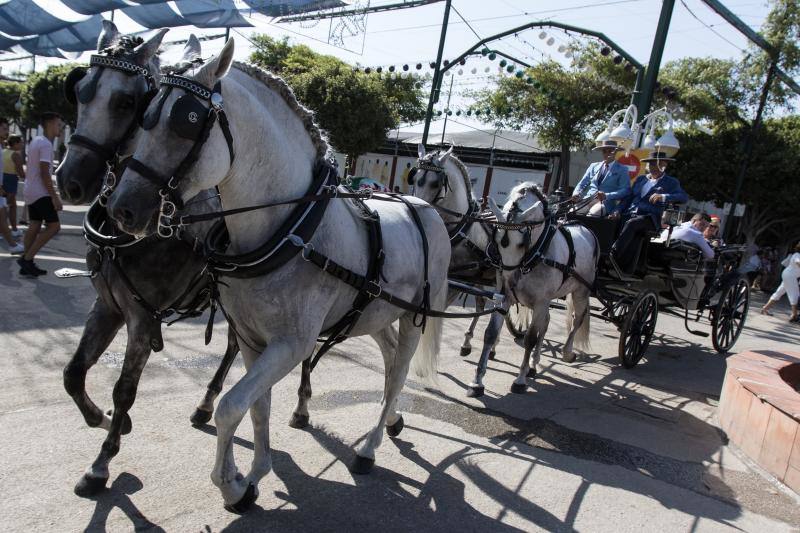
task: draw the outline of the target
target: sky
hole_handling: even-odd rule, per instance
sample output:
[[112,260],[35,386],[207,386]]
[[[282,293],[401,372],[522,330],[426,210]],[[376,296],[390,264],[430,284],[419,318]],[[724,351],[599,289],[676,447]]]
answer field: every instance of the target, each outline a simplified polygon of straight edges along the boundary
[[[443,58],[454,58],[482,39],[533,21],[553,20],[605,33],[641,63],[647,64],[661,8],[661,0],[563,0],[558,3],[540,0],[453,0]],[[355,36],[345,38],[339,45],[331,44],[328,34],[338,26],[341,19],[299,23],[280,23],[261,15],[245,16],[255,28],[234,28],[230,34],[235,40],[237,59],[245,60],[253,48],[248,38],[257,33],[265,33],[274,37],[288,36],[293,44],[303,43],[318,52],[337,56],[348,63],[371,67],[395,65],[400,72],[402,65],[423,65],[422,73],[431,73],[428,62],[435,60],[444,10],[444,1],[433,5],[368,15],[362,22],[346,21],[347,26],[358,29]],[[709,56],[723,59],[740,57],[748,44],[747,39],[699,0],[676,0],[662,62],[689,56]],[[580,36],[570,36],[559,30],[545,29],[544,39],[540,38],[541,29],[534,29],[494,42],[491,47],[531,63],[550,58],[565,62],[569,60],[558,50]],[[462,67],[453,69],[453,93],[450,109],[467,109],[470,91],[486,87],[497,73],[498,62],[475,58]],[[757,31],[770,10],[766,2],[755,0],[723,0],[724,5]],[[165,41],[184,39],[192,32],[202,35],[221,34],[225,30],[213,29],[174,28],[167,34]],[[35,0],[60,18],[81,19],[56,0]],[[447,128],[452,131],[483,127],[477,121],[452,116]],[[114,19],[123,34],[143,29],[117,12]],[[8,61],[0,63],[3,73],[18,69],[29,72],[32,67],[30,59],[17,64]],[[222,38],[203,42],[203,55],[207,57],[218,51],[223,43]],[[444,109],[451,79],[444,80],[442,100],[434,109]],[[64,60],[37,58],[36,70]],[[180,52],[180,46],[166,49],[166,60]],[[400,0],[372,0],[371,5],[396,3]],[[441,120],[432,126],[432,132],[441,128]],[[412,130],[421,131],[421,126],[410,126]],[[358,0],[361,6],[370,2]]]

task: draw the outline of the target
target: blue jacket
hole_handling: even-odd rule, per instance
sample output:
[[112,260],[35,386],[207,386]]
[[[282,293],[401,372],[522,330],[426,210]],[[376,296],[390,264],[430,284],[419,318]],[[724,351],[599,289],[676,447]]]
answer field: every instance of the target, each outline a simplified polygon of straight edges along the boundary
[[[643,194],[644,187],[648,184],[649,178],[645,175],[638,176],[629,192],[620,202],[616,210],[622,213],[622,218],[626,219],[634,216],[649,215],[653,218],[656,228],[661,228],[661,217],[667,203],[684,203],[688,201],[688,194],[681,188],[679,180],[664,173],[647,192]],[[665,194],[665,201],[654,204],[650,203],[649,199],[654,194]]]
[[608,213],[612,212],[618,204],[620,200],[626,196],[630,191],[630,179],[627,167],[616,161],[612,162],[609,167],[609,171],[599,187],[597,183],[603,163],[603,161],[590,164],[582,178],[576,186],[573,194],[586,198],[592,197],[598,191],[604,192],[606,196],[604,203],[605,208]]

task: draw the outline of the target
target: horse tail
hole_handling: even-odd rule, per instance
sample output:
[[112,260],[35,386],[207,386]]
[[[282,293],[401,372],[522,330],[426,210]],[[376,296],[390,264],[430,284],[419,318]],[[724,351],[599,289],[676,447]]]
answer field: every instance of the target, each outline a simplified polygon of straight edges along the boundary
[[576,305],[575,298],[581,298],[583,305],[583,316],[574,337],[574,345],[579,349],[585,351],[590,351],[590,318],[589,297],[588,290],[580,290],[569,294],[566,299],[567,307],[566,311],[567,329],[569,332],[572,327]]
[[[442,335],[442,318],[428,317],[416,351],[411,362],[411,367],[417,376],[435,385],[437,381],[438,365],[438,360]],[[445,310],[447,303],[448,287],[446,282],[437,294],[431,298],[431,308],[437,310]]]

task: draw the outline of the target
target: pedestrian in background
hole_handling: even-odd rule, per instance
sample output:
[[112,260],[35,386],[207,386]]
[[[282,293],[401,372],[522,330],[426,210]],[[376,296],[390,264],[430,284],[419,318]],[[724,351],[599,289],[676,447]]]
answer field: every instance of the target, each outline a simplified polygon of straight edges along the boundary
[[766,305],[761,309],[761,313],[767,315],[772,315],[768,310],[786,294],[791,305],[791,311],[790,322],[798,322],[798,301],[800,298],[800,288],[797,281],[800,280],[800,241],[794,247],[793,253],[787,256],[781,264],[784,268],[781,274],[782,282],[770,298]]
[[18,184],[20,180],[24,180],[24,173],[22,151],[24,145],[21,137],[17,135],[8,136],[7,147],[3,152],[2,158],[3,172],[2,187],[6,195],[6,199],[8,204],[8,212],[12,234],[15,238],[20,237],[22,233],[17,227],[17,213],[16,196],[18,189]]
[[53,140],[60,132],[63,126],[62,118],[58,113],[46,112],[42,116],[43,135],[35,137],[30,143],[28,151],[28,165],[24,195],[28,207],[29,219],[29,227],[25,234],[25,253],[18,261],[20,268],[19,274],[26,277],[35,277],[46,274],[46,270],[39,268],[34,261],[36,253],[60,231],[60,221],[57,212],[64,208],[52,181],[51,172],[53,157]]

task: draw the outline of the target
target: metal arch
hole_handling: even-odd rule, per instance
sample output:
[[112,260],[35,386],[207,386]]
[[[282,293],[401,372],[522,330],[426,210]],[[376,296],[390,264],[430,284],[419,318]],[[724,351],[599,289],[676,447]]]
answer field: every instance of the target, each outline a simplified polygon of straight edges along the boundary
[[[422,143],[426,145],[432,116],[432,106],[438,100],[441,89],[441,81],[445,72],[457,65],[462,60],[474,54],[478,48],[486,44],[510,35],[533,28],[542,27],[553,27],[580,34],[596,37],[620,55],[637,69],[637,80],[634,95],[637,91],[643,78],[644,66],[608,37],[604,33],[554,21],[536,21],[484,38],[453,60],[446,66],[437,63],[438,68],[434,73],[434,78],[432,82],[432,89],[428,106],[423,134]],[[495,54],[500,55],[525,66],[530,68],[528,64],[501,52],[492,50]],[[443,42],[440,42],[440,54]]]

